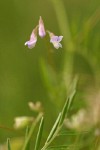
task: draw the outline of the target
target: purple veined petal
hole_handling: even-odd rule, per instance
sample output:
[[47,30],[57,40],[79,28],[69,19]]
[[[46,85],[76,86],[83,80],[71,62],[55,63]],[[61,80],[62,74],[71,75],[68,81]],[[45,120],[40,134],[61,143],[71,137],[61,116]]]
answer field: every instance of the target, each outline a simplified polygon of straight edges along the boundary
[[50,40],[51,43],[56,42],[57,42],[58,38],[58,36],[52,36]]
[[50,42],[60,42],[62,40],[63,36],[52,36]]
[[63,36],[59,36],[58,39],[59,43],[63,38]]

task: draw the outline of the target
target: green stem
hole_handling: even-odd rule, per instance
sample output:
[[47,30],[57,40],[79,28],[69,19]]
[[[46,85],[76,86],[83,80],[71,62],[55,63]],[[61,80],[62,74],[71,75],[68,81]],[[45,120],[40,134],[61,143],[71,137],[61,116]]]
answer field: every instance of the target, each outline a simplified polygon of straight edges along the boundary
[[47,147],[48,149],[48,147],[57,136],[62,127],[61,125],[59,128],[58,126],[58,128],[49,142],[45,143],[45,144],[41,150],[46,150]]
[[50,48],[50,44],[48,40],[48,36],[47,35],[44,39],[44,43],[46,48],[46,53],[45,51],[46,55],[46,60],[48,63],[53,69],[53,70],[57,70],[55,68],[55,65],[53,57],[53,51],[51,47]]
[[34,130],[37,124],[40,120],[43,114],[41,113],[40,113],[35,120],[32,125],[26,140],[25,141],[24,145],[22,149],[22,150],[26,150],[28,144],[30,140]]

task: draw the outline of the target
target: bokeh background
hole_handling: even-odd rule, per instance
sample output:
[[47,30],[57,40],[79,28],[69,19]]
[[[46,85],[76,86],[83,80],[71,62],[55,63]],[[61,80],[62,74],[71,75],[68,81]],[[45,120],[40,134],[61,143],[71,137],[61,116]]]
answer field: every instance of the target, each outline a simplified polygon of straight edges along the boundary
[[[58,50],[53,48],[52,44],[49,44],[49,38],[47,36],[47,46],[45,41],[38,37],[38,41],[35,48],[31,50],[24,46],[24,44],[29,38],[30,34],[34,27],[38,24],[39,16],[42,16],[46,28],[53,32],[57,35],[67,35],[66,31],[62,33],[61,25],[59,25],[59,18],[64,17],[58,15],[55,9],[54,3],[52,2],[53,0],[12,0],[0,0],[0,126],[11,128],[13,128],[14,120],[15,116],[31,116],[34,114],[29,109],[27,105],[29,101],[37,102],[35,101],[41,101],[44,108],[45,116],[45,128],[44,139],[51,127],[58,113],[62,107],[64,103],[66,92],[63,80],[66,78],[66,83],[69,82],[67,77],[62,77],[64,76],[64,72],[68,73],[68,64],[66,67],[65,65],[69,60],[68,55],[74,55],[72,64],[69,64],[69,67],[73,67],[71,76],[73,77],[77,74],[79,76],[79,80],[77,92],[77,95],[75,99],[75,103],[73,105],[73,112],[77,112],[81,108],[85,107],[88,97],[88,92],[91,96],[93,92],[100,93],[100,0],[69,0],[62,0],[68,18],[67,18],[71,35],[75,50],[70,54],[68,50],[62,41],[63,48]],[[19,137],[24,135],[24,132],[7,130],[3,128],[0,128],[0,143],[6,142],[7,137]],[[52,58],[53,64],[48,63],[47,53],[48,49],[47,47],[48,44],[52,50],[50,54]],[[54,87],[54,92],[52,97],[52,91],[49,91],[48,84],[50,84],[45,81],[45,77],[44,73],[48,79],[50,78],[50,83],[51,88]],[[54,75],[52,70],[52,64],[54,70]],[[100,96],[98,97],[99,101],[100,101]],[[48,73],[50,77],[48,77],[47,73]],[[67,40],[66,45],[68,45]],[[44,61],[46,62],[44,66]]]

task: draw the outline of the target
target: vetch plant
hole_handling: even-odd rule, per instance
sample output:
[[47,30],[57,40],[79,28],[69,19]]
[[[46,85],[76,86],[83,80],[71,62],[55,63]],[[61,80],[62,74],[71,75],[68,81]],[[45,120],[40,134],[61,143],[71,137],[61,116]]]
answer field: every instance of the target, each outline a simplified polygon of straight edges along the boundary
[[[35,146],[34,150],[46,150],[48,147],[49,149],[49,147],[53,140],[57,137],[59,133],[62,128],[64,121],[64,120],[66,116],[67,115],[72,103],[74,95],[75,95],[76,91],[76,89],[74,89],[68,97],[67,100],[66,100],[62,110],[59,114],[49,134],[43,147],[41,149],[40,146],[40,142],[41,144],[43,130],[44,124],[44,120],[43,113],[39,113],[39,114],[35,120],[32,124],[29,131],[29,129],[26,129],[26,133],[25,140],[22,150],[29,150],[29,146],[30,140],[32,136],[36,126],[39,121],[40,121],[40,123],[36,139]],[[7,140],[8,150],[11,150],[10,142],[11,141]]]
[[51,42],[56,49],[57,49],[61,47],[62,49],[62,46],[60,42],[62,41],[63,36],[57,36],[53,33],[49,31],[46,31],[45,29],[43,20],[41,16],[40,15],[39,23],[40,24],[36,26],[35,29],[34,28],[31,34],[30,39],[29,41],[25,42],[25,46],[26,44],[30,50],[31,49],[35,47],[37,40],[37,32],[41,38],[44,38],[46,36],[46,32],[49,34],[50,38],[50,44]]
[[[57,136],[62,128],[65,117],[69,110],[71,106],[73,99],[74,96],[76,92],[75,88],[70,95],[68,97],[61,112],[59,114],[50,132],[44,145],[41,149],[42,150],[46,150],[52,142]],[[37,121],[41,120],[40,122],[39,129],[38,131],[36,140],[35,145],[35,150],[39,150],[40,144],[42,137],[43,129],[44,121],[44,117],[41,115],[39,115],[39,117]],[[34,131],[35,127],[36,126],[32,125],[26,139],[24,146],[22,150],[26,150],[27,146]]]

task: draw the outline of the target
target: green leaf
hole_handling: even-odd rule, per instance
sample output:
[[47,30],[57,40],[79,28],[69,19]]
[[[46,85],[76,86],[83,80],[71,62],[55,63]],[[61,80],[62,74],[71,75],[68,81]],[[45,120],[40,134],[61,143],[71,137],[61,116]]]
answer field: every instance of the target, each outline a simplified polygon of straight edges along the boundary
[[29,131],[29,127],[27,125],[26,131],[25,138],[27,138]]
[[7,140],[7,150],[11,150],[10,141],[9,137]]
[[[29,132],[29,128],[28,125],[26,129],[25,140],[26,140],[28,136]],[[30,142],[28,142],[27,145],[26,150],[29,150],[30,144]]]
[[44,119],[42,116],[40,123],[39,129],[37,135],[35,146],[35,150],[38,150],[40,145],[41,140],[43,131]]
[[62,125],[63,121],[64,121],[65,117],[69,110],[72,103],[73,98],[76,92],[75,88],[73,91],[69,96],[66,101],[61,113],[61,119],[59,125]]
[[47,139],[46,143],[50,141],[50,140],[53,136],[56,131],[59,124],[60,118],[61,118],[61,114],[60,112],[53,126]]
[[40,113],[35,120],[32,125],[26,139],[24,144],[22,150],[27,150],[27,145],[28,145],[34,131],[37,124],[40,120],[43,114],[41,113]]

